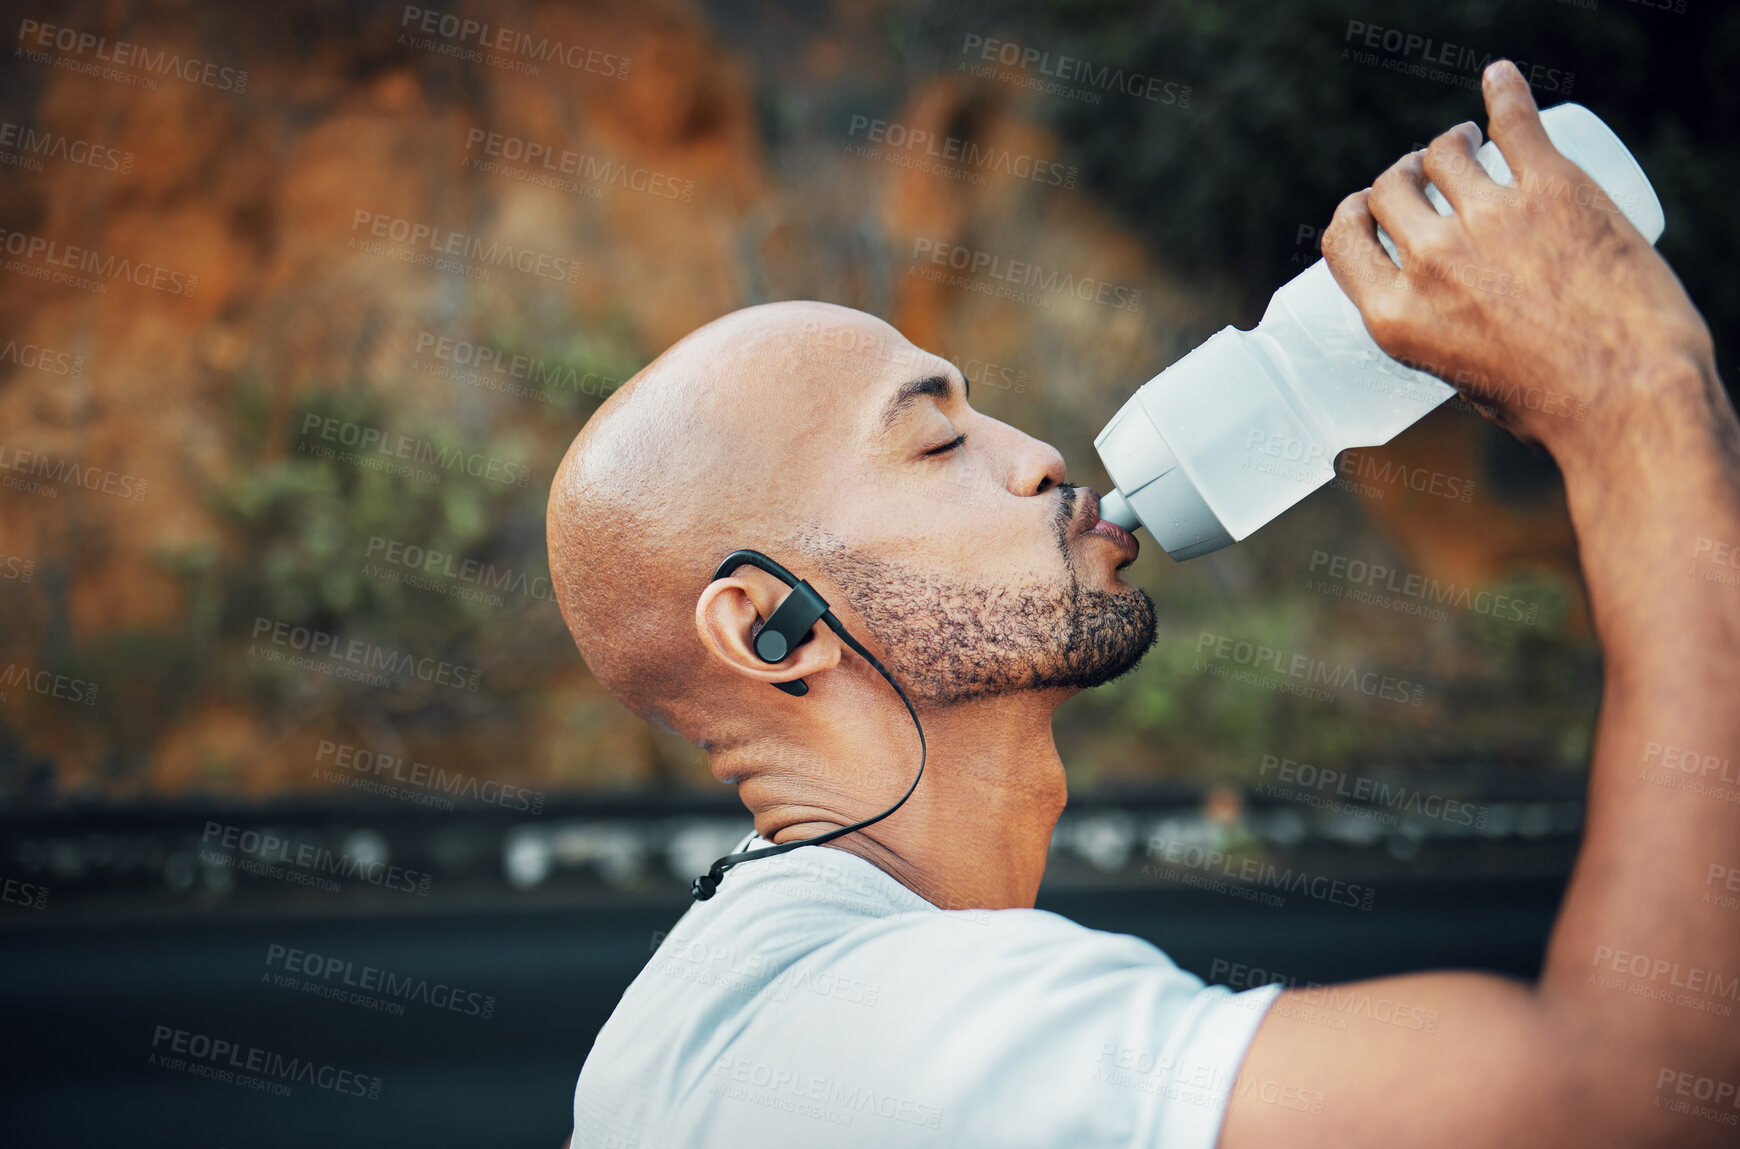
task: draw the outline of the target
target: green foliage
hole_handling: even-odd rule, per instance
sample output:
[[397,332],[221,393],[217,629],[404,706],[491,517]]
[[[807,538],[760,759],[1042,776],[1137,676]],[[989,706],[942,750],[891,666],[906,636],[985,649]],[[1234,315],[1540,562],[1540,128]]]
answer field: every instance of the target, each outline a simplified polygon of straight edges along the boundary
[[[1305,576],[1313,547],[1380,558],[1405,572],[1406,565],[1364,521],[1352,499],[1330,493],[1234,548],[1184,565],[1146,556],[1130,576],[1157,601],[1158,641],[1134,672],[1068,703],[1056,722],[1060,747],[1079,784],[1150,779],[1254,780],[1265,755],[1372,765],[1478,758],[1519,759],[1547,767],[1579,768],[1586,763],[1599,683],[1597,650],[1572,588],[1555,572],[1520,567],[1487,585],[1454,588],[1453,601],[1440,605],[1443,616],[1394,611],[1386,604],[1333,597],[1308,588]],[[1339,685],[1333,703],[1286,689],[1325,685],[1308,677],[1318,667],[1334,674],[1351,667],[1424,687],[1419,706]],[[1222,637],[1279,652],[1268,664],[1215,657],[1215,640]],[[1431,605],[1424,592],[1412,605]]]
[[[398,411],[377,392],[354,387],[307,394],[278,423],[256,417],[260,394],[244,387],[234,399],[248,462],[207,495],[226,536],[223,547],[180,552],[164,560],[189,581],[195,629],[220,655],[227,681],[249,684],[257,703],[280,704],[287,685],[317,681],[304,669],[244,656],[258,619],[330,633],[471,667],[506,664],[525,649],[525,636],[513,620],[551,604],[542,526],[549,479],[526,471],[533,440],[522,431],[463,428],[450,417]],[[347,683],[334,698],[403,698],[398,705],[414,706],[445,697],[408,683],[374,693]],[[364,435],[384,437],[389,450],[368,449]]]
[[[1464,120],[1487,124],[1475,66],[1437,69],[1462,83],[1394,69],[1423,61],[1427,39],[1451,60],[1508,56],[1531,68],[1537,103],[1583,102],[1611,124],[1637,156],[1658,191],[1669,223],[1660,246],[1712,324],[1723,361],[1732,364],[1740,318],[1740,287],[1726,254],[1740,247],[1740,219],[1729,208],[1730,191],[1740,180],[1740,154],[1730,145],[1740,92],[1727,78],[1740,43],[1740,8],[1695,2],[1679,13],[1633,4],[1602,4],[1597,11],[1551,2],[1516,4],[1493,0],[1410,0],[1353,8],[1336,0],[1052,0],[1020,34],[1053,50],[1191,87],[1189,108],[1114,96],[1094,105],[1062,101],[1057,109],[1064,147],[1081,163],[1088,186],[1116,206],[1164,257],[1197,275],[1231,279],[1247,293],[1252,322],[1272,291],[1317,256],[1310,229],[1326,225],[1341,197],[1366,185],[1401,155]],[[1414,50],[1370,52],[1362,30],[1373,26],[1418,38]],[[1392,66],[1361,61],[1361,53],[1387,58]]]

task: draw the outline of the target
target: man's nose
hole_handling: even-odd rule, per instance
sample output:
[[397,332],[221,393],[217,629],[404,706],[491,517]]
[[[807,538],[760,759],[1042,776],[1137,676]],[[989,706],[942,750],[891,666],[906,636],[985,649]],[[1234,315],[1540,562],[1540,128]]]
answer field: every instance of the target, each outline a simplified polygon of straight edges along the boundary
[[1007,479],[1007,487],[1012,493],[1023,496],[1042,494],[1065,481],[1066,471],[1064,459],[1054,446],[1016,431],[1017,440]]

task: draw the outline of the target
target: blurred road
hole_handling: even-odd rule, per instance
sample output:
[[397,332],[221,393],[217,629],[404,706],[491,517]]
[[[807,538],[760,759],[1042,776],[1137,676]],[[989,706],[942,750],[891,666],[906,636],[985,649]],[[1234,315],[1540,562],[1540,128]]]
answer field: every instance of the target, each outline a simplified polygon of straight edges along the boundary
[[[556,1149],[568,1132],[570,1091],[595,1033],[649,955],[656,931],[667,929],[687,903],[663,897],[607,900],[580,908],[383,917],[230,917],[132,923],[39,925],[0,933],[0,1006],[8,1020],[0,1098],[9,1146],[268,1147],[516,1147]],[[1296,981],[1330,981],[1427,967],[1472,967],[1530,977],[1537,969],[1563,882],[1535,876],[1527,879],[1385,881],[1382,904],[1371,914],[1313,901],[1277,909],[1205,892],[1156,889],[1060,889],[1043,892],[1039,905],[1094,927],[1135,933],[1162,947],[1182,966],[1207,977],[1217,961],[1252,963]],[[150,1063],[159,1026],[381,1077],[379,1100],[343,1095],[304,1081],[284,1097]],[[490,1019],[410,1000],[401,1016],[272,984],[284,961],[277,945],[496,998]]]

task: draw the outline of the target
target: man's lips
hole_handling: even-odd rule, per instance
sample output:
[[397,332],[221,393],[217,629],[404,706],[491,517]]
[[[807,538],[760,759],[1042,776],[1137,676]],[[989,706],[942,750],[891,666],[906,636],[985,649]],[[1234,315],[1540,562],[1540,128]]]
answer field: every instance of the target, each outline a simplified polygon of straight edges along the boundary
[[1098,494],[1089,488],[1078,488],[1081,505],[1076,515],[1085,527],[1082,533],[1098,535],[1107,539],[1117,546],[1124,555],[1124,561],[1119,565],[1119,569],[1135,560],[1139,554],[1139,542],[1131,533],[1118,525],[1100,518],[1099,512],[1100,502]]

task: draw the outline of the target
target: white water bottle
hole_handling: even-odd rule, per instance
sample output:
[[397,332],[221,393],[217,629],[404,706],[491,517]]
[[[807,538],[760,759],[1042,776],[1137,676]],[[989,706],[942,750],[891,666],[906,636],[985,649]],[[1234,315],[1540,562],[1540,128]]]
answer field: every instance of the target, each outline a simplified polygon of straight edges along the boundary
[[[1259,324],[1249,332],[1226,327],[1140,388],[1101,431],[1094,444],[1116,488],[1102,499],[1101,517],[1131,530],[1143,525],[1174,561],[1194,558],[1240,541],[1334,477],[1336,456],[1345,448],[1384,444],[1456,392],[1449,384],[1388,357],[1372,340],[1358,312],[1321,259],[1276,292]],[[1661,206],[1643,171],[1616,135],[1587,108],[1568,102],[1540,113],[1554,147],[1579,166],[1653,245],[1665,227]],[[1486,269],[1448,268],[1446,274],[1480,278],[1470,284],[1501,293],[1548,289],[1551,285],[1515,283]],[[1500,184],[1511,184],[1511,170],[1490,140],[1476,151],[1477,162]],[[1452,211],[1435,186],[1424,192],[1442,215]],[[1588,199],[1592,189],[1572,185],[1562,193]],[[1380,241],[1400,266],[1392,241],[1379,229]]]

